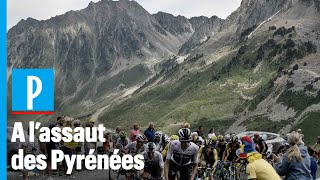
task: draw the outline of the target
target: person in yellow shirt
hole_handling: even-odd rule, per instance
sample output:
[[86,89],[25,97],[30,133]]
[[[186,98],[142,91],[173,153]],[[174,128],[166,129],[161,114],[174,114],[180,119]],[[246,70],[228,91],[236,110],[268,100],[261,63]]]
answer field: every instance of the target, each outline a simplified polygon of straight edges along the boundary
[[239,158],[245,158],[248,162],[248,164],[246,168],[246,172],[248,176],[247,180],[281,180],[280,176],[279,176],[275,170],[266,160],[262,159],[262,155],[255,150],[255,148],[253,140],[247,136],[243,136],[241,139],[243,146],[239,149],[238,149],[236,153]]

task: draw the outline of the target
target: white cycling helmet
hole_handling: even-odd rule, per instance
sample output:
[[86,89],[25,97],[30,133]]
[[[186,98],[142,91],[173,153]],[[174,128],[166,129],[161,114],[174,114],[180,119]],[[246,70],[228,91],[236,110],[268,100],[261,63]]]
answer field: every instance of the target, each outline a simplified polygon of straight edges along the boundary
[[157,137],[161,138],[162,134],[163,135],[162,131],[156,131],[155,133],[155,137]]
[[145,137],[143,135],[139,134],[136,135],[136,140],[141,142],[145,142]]

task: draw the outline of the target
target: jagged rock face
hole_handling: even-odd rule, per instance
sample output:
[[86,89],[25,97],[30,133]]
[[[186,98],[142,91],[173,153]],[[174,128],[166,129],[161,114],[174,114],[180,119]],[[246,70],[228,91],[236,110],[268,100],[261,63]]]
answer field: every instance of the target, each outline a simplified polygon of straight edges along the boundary
[[86,100],[95,102],[91,97],[97,98],[96,94],[103,95],[104,85],[109,83],[110,78],[122,72],[141,64],[137,69],[141,70],[140,74],[134,74],[138,77],[142,77],[137,83],[142,81],[152,74],[152,64],[171,54],[176,54],[179,48],[191,35],[194,30],[192,25],[187,18],[181,16],[177,17],[173,17],[168,14],[163,16],[171,16],[164,22],[152,16],[135,1],[108,1],[104,0],[97,3],[90,3],[88,7],[79,11],[71,11],[63,15],[57,16],[45,21],[39,21],[30,18],[21,21],[8,31],[8,66],[10,70],[13,67],[17,68],[21,67],[26,68],[55,68],[56,78],[56,96],[59,102],[58,104],[73,101],[80,102]]
[[179,53],[182,54],[190,51],[194,48],[209,40],[212,37],[216,35],[214,34],[220,31],[221,31],[222,23],[223,25],[224,20],[217,17],[218,16],[214,16],[207,20],[203,24],[199,26],[195,32],[187,42],[183,44],[184,45],[180,48]]

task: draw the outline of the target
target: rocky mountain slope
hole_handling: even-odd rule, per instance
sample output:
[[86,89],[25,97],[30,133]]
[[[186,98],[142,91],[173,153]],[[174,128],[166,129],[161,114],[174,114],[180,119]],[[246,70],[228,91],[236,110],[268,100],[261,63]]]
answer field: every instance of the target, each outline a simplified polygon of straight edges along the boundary
[[310,143],[311,137],[317,135],[320,125],[317,120],[320,116],[320,66],[319,62],[320,34],[320,4],[318,0],[243,0],[239,8],[226,19],[199,17],[188,19],[182,16],[174,16],[161,12],[151,15],[134,1],[122,1],[116,2],[103,0],[97,3],[90,3],[86,9],[79,11],[73,11],[46,21],[29,20],[23,21],[8,31],[8,67],[54,67],[56,72],[57,94],[56,104],[58,113],[66,113],[83,119],[94,118],[112,128],[120,123],[127,128],[135,121],[145,127],[150,121],[156,122],[157,127],[168,132],[174,132],[184,120],[194,126],[214,127],[219,132],[239,132],[245,130],[259,130],[285,133],[296,128],[301,128],[306,131],[307,142]]

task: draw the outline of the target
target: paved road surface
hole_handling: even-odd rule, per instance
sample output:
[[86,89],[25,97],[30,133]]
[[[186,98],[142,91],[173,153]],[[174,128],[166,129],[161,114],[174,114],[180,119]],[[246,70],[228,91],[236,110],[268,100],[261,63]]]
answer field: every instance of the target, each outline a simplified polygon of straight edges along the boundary
[[[97,170],[93,171],[87,171],[75,172],[74,175],[76,178],[76,180],[86,180],[90,179],[91,180],[107,180],[109,179],[107,170]],[[10,171],[12,172],[8,172],[7,180],[17,180],[22,179],[21,173],[19,172],[14,172]],[[67,179],[66,176],[53,176],[53,179],[56,180],[65,180]],[[318,167],[317,176],[317,180],[320,180],[320,167]],[[38,177],[29,177],[30,180],[36,180],[40,179],[39,175]],[[118,180],[125,180],[125,178],[123,177]]]

